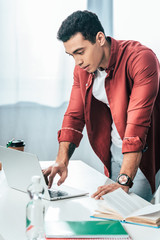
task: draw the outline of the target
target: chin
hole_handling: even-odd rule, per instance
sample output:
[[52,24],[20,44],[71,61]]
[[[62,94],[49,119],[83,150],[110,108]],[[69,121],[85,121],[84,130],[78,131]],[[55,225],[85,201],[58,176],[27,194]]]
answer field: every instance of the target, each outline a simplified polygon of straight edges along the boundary
[[90,69],[86,72],[91,73],[93,73],[97,70],[95,69]]

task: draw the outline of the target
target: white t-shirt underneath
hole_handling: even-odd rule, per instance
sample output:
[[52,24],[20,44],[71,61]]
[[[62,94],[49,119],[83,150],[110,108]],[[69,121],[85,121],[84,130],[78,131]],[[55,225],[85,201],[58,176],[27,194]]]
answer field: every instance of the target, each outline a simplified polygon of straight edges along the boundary
[[[92,93],[94,97],[100,101],[101,101],[106,104],[107,104],[108,107],[110,107],[109,104],[105,88],[105,79],[107,75],[108,74],[104,71],[106,70],[102,71],[97,70],[97,72],[96,76],[94,80]],[[122,148],[122,141],[117,130],[114,121],[112,124],[111,136],[111,140],[117,147]]]

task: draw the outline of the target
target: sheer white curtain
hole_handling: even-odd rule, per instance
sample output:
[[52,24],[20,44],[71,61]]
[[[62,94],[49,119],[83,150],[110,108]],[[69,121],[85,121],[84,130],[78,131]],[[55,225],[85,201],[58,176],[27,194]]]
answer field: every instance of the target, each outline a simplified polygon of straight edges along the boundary
[[[107,35],[112,35],[112,0],[53,0],[0,0],[0,145],[5,145],[11,138],[19,139],[23,138],[26,144],[25,151],[37,154],[40,160],[48,160],[55,159],[58,151],[57,131],[60,129],[67,103],[61,104],[65,101],[68,101],[73,80],[73,74],[74,62],[72,58],[67,56],[64,51],[63,44],[56,39],[57,31],[62,21],[67,16],[74,11],[81,9],[83,10],[87,8],[93,12],[97,13],[104,26]],[[83,131],[84,136],[80,146],[74,153],[73,158],[82,160],[103,173],[103,165],[91,148],[87,137],[86,130]]]
[[70,91],[73,79],[73,75],[74,61],[65,54],[63,44],[56,39],[57,32],[62,21],[72,12],[81,9],[86,9],[87,1],[83,0],[80,1],[70,0],[0,0],[0,105],[15,103],[21,101],[34,102],[53,107],[61,105],[65,101],[69,100]]

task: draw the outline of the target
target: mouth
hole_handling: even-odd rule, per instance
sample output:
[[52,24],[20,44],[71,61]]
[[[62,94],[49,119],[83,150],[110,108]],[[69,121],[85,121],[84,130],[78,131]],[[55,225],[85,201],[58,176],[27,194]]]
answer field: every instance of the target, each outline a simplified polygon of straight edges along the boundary
[[89,65],[86,66],[81,68],[84,69],[86,72],[88,70],[89,66]]

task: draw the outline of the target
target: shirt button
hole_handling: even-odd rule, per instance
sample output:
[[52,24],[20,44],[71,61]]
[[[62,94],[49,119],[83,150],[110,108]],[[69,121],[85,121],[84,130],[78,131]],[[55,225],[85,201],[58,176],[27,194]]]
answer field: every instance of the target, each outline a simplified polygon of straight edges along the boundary
[[88,86],[88,83],[86,83],[86,86]]

